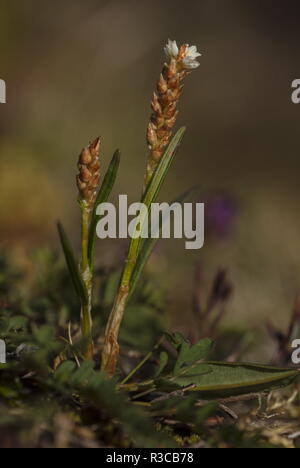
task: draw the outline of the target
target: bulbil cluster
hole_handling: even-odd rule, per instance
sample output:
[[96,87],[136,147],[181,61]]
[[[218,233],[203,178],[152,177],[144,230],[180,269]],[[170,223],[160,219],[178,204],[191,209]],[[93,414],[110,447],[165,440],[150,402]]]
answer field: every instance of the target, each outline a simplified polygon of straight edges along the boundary
[[178,48],[176,41],[169,40],[164,50],[167,57],[167,61],[164,65],[163,69],[158,81],[156,90],[151,101],[152,113],[149,125],[147,131],[147,140],[150,151],[147,170],[146,182],[149,182],[159,162],[166,147],[170,141],[172,134],[172,130],[175,124],[178,113],[177,107],[179,99],[182,93],[183,87],[182,83],[184,79],[192,70],[197,68],[200,64],[196,59],[201,55],[197,50],[196,46],[190,46],[186,44]]
[[99,185],[100,179],[100,163],[99,156],[100,142],[100,138],[98,138],[85,147],[82,151],[79,157],[78,167],[79,173],[76,178],[77,182],[77,186],[79,191],[79,201],[84,203],[88,209],[92,209],[95,203],[97,194],[97,190]]

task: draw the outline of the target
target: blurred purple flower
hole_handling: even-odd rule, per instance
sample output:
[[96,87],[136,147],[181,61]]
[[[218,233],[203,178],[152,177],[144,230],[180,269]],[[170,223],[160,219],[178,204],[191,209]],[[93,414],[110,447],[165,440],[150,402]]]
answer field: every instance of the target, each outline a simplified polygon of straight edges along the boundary
[[206,231],[208,234],[212,234],[222,239],[227,238],[231,234],[238,212],[238,203],[232,196],[225,193],[220,193],[211,195],[204,201],[205,205],[205,213]]

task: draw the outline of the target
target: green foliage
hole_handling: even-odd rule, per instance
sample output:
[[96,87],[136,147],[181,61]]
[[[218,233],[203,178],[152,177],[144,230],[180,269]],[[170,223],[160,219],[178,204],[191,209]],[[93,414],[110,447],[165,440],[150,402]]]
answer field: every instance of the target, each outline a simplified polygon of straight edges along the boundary
[[144,195],[141,201],[150,209],[151,205],[156,199],[171,166],[177,151],[185,133],[186,129],[183,127],[177,131],[160,160],[159,164],[152,177],[147,187]]
[[[88,258],[91,269],[93,269],[94,265],[96,230],[98,219],[96,212],[98,205],[107,201],[112,190],[115,182],[120,162],[120,152],[117,150],[114,154],[97,196],[89,225],[88,240]],[[59,221],[57,225],[59,236],[66,262],[71,279],[78,297],[83,307],[88,306],[88,294],[86,286],[81,273],[69,239],[61,223]]]
[[104,373],[94,371],[94,363],[90,362],[86,362],[77,370],[72,362],[65,362],[55,373],[54,378],[61,385],[61,391],[67,394],[73,392],[75,388],[81,397],[88,401],[100,410],[105,411],[112,417],[116,418],[121,423],[126,435],[130,436],[137,446],[150,447],[154,446],[159,447],[166,447],[174,445],[166,436],[157,434],[153,425],[150,420],[146,417],[142,410],[134,405],[129,403],[128,398],[122,392],[116,392],[116,383],[113,379],[108,379]]
[[251,364],[227,363],[208,362],[203,364],[189,366],[173,380],[173,381],[181,386],[185,386],[193,384],[196,386],[191,390],[199,393],[201,397],[210,398],[223,398],[238,395],[268,391],[289,385],[299,376],[298,371],[294,370],[276,368]]
[[[185,128],[184,127],[178,130],[165,151],[144,193],[141,201],[146,207],[149,213],[151,211],[151,206],[156,200],[165,179],[171,166],[185,132]],[[122,280],[122,285],[130,285],[129,294],[132,295],[134,291],[147,260],[149,257],[156,243],[146,243],[139,237],[131,239],[128,256],[124,269]],[[143,231],[145,219],[142,218],[136,228],[141,232]],[[146,249],[139,258],[143,244]]]
[[[179,333],[167,334],[169,344],[161,340],[154,346],[166,325],[162,313],[165,308],[162,292],[148,279],[142,283],[142,287],[131,301],[131,311],[124,322],[122,343],[123,349],[146,352],[153,348],[142,361],[143,366],[123,385],[124,373],[113,379],[109,379],[98,370],[100,363],[88,361],[81,365],[81,343],[76,334],[76,326],[71,328],[74,344],[69,343],[68,322],[75,315],[76,301],[72,302],[72,285],[66,281],[67,273],[65,266],[50,251],[38,251],[33,256],[35,266],[39,274],[27,295],[26,301],[8,289],[5,303],[0,310],[0,338],[5,338],[8,350],[8,364],[0,366],[0,446],[29,447],[99,447],[109,445],[119,447],[149,447],[190,446],[194,444],[208,446],[271,446],[261,434],[249,434],[240,428],[233,429],[232,422],[219,404],[219,399],[248,392],[269,391],[292,382],[298,375],[297,371],[254,365],[218,363],[207,361],[215,354],[211,340],[205,339],[192,345]],[[104,272],[95,271],[100,283],[95,308],[101,317],[110,307],[119,272],[112,270]],[[136,366],[129,357],[122,356],[122,365],[130,369]],[[222,423],[212,430],[211,421],[223,419],[229,425],[229,429]],[[98,337],[104,332],[100,320],[95,329]],[[138,338],[137,346],[133,348],[132,336]],[[102,292],[107,288],[112,290],[102,298]],[[300,415],[296,406],[291,411],[295,414]]]
[[69,272],[75,289],[80,300],[82,305],[88,305],[88,294],[77,263],[72,249],[71,244],[67,236],[61,223],[57,225],[61,243],[64,253]]
[[165,352],[161,355],[158,368],[153,381],[154,388],[163,392],[169,392],[191,387],[190,391],[198,393],[199,397],[211,399],[216,398],[224,398],[239,395],[269,391],[290,385],[299,376],[299,372],[294,369],[284,369],[267,366],[252,364],[217,362],[203,361],[211,353],[212,347],[212,341],[208,339],[201,340],[193,346],[179,333],[167,334],[170,341],[177,351],[177,358],[171,369],[166,369],[169,359]]
[[178,351],[178,357],[174,369],[174,375],[178,374],[184,365],[193,364],[198,361],[202,360],[208,356],[212,349],[213,343],[210,339],[204,339],[192,346],[190,344],[180,333],[174,333],[168,336],[171,342]]
[[167,353],[162,351],[160,354],[159,359],[159,364],[154,376],[156,378],[158,378],[162,373],[166,367],[168,363],[169,358]]

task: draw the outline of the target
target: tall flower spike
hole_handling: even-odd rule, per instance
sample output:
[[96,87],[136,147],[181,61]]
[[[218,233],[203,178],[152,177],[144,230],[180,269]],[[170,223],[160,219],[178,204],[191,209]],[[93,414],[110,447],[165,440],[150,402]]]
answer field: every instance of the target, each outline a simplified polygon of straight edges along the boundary
[[100,163],[99,156],[100,142],[100,138],[99,137],[82,150],[79,159],[78,165],[79,173],[76,178],[77,182],[77,186],[79,191],[79,201],[84,203],[87,209],[91,210],[92,209],[96,199],[97,189],[99,185],[100,179]]
[[172,130],[175,124],[178,113],[177,105],[183,89],[183,80],[191,71],[197,68],[200,64],[196,59],[202,55],[197,50],[196,46],[190,46],[187,44],[178,47],[176,41],[169,40],[164,49],[167,59],[157,84],[157,88],[153,95],[151,106],[153,110],[147,132],[147,141],[150,151],[145,179],[145,188],[150,180],[158,164],[166,146],[170,141],[172,134]]

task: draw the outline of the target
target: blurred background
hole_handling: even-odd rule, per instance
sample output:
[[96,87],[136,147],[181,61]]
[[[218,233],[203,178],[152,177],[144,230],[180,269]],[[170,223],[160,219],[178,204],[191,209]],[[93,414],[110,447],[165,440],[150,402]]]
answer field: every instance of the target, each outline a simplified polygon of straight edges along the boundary
[[[0,0],[0,77],[7,82],[7,105],[0,105],[0,183],[1,197],[0,224],[1,228],[0,249],[30,271],[34,268],[29,252],[36,248],[49,247],[60,251],[55,226],[56,219],[61,219],[76,243],[79,235],[79,217],[75,179],[77,158],[81,148],[98,135],[102,137],[102,163],[104,172],[115,148],[121,148],[122,163],[114,195],[128,194],[131,201],[137,201],[140,195],[147,152],[145,134],[150,112],[150,99],[164,60],[163,47],[168,38],[197,45],[202,54],[201,67],[188,78],[180,106],[178,125],[186,125],[188,130],[173,168],[168,177],[162,198],[165,202],[195,184],[200,184],[199,200],[207,203],[206,245],[200,252],[185,251],[183,242],[171,241],[160,243],[147,269],[167,288],[168,312],[174,326],[185,329],[192,319],[192,301],[196,266],[204,285],[210,285],[218,269],[226,269],[234,290],[226,320],[239,326],[263,326],[269,319],[284,328],[288,323],[295,298],[300,289],[300,239],[299,192],[300,146],[299,136],[300,108],[291,102],[291,82],[300,76],[299,52],[300,44],[299,24],[300,4],[295,0],[228,0],[166,1],[110,0],[63,0],[59,2]],[[126,247],[124,243],[98,241],[99,264],[121,261]]]

